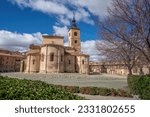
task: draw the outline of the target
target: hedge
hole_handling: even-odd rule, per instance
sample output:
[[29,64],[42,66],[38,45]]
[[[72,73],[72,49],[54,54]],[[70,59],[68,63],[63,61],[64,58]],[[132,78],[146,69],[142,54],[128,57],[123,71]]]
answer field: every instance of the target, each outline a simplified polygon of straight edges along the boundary
[[132,97],[132,96],[129,91],[128,91],[121,89],[108,88],[102,87],[84,87],[72,86],[68,86],[56,85],[58,88],[63,89],[72,93],[78,93],[90,95],[94,95],[109,96],[115,96],[128,97]]
[[128,77],[128,84],[129,90],[131,93],[131,94],[135,95],[139,95],[139,96],[141,99],[150,100],[150,76],[142,75],[141,76],[135,75],[131,75],[129,76]]

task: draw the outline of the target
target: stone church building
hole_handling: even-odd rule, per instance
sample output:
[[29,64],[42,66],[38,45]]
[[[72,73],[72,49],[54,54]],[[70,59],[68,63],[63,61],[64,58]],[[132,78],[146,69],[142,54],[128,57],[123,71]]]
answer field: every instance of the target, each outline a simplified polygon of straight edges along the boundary
[[28,52],[26,54],[26,59],[22,60],[21,65],[21,72],[32,73],[38,73],[36,72],[43,73],[65,73],[63,72],[70,73],[74,73],[89,74],[89,55],[88,55],[81,53],[81,46],[80,33],[80,29],[76,26],[76,22],[75,18],[73,18],[72,23],[72,25],[68,32],[68,46],[64,46],[64,37],[60,36],[55,36],[43,35],[43,39],[42,44],[38,46],[36,45],[30,45],[29,48]]

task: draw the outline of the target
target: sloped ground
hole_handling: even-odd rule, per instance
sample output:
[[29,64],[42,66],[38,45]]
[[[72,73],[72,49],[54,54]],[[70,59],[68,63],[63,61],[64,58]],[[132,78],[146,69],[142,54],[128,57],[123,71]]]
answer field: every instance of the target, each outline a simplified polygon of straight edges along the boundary
[[118,89],[119,88],[126,88],[127,86],[127,78],[126,76],[110,75],[106,74],[98,75],[89,75],[73,73],[68,73],[50,74],[45,74],[35,73],[31,74],[23,73],[1,73],[1,75],[7,76],[20,79],[40,80],[50,84],[62,85],[73,86],[85,87],[88,86],[101,87],[114,88]]

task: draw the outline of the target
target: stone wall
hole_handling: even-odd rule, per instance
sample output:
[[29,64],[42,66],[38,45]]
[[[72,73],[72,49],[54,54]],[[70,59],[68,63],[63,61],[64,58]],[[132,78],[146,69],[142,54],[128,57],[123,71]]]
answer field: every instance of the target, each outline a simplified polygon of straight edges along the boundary
[[67,53],[65,55],[65,61],[64,68],[65,70],[64,71],[68,73],[75,73],[76,72],[75,69],[75,56]]
[[26,66],[26,72],[30,73],[39,72],[40,64],[40,54],[39,53],[35,53],[33,54],[29,54],[27,57],[27,66],[26,64],[27,68]]
[[76,66],[78,73],[85,74],[89,74],[89,56],[83,55],[78,55],[76,56],[77,62],[77,68]]

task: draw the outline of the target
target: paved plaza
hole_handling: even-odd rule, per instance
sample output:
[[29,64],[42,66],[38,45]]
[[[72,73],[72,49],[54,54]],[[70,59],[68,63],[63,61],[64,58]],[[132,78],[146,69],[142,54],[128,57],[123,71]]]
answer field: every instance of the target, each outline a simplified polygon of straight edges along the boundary
[[1,73],[1,75],[8,76],[14,78],[23,79],[36,80],[40,80],[50,84],[62,85],[73,86],[85,87],[88,86],[101,87],[114,88],[118,89],[119,88],[126,88],[127,86],[127,77],[125,76],[111,75],[107,74],[97,75],[89,75],[73,73],[68,73],[50,74],[46,74],[34,73],[30,74],[26,73]]

